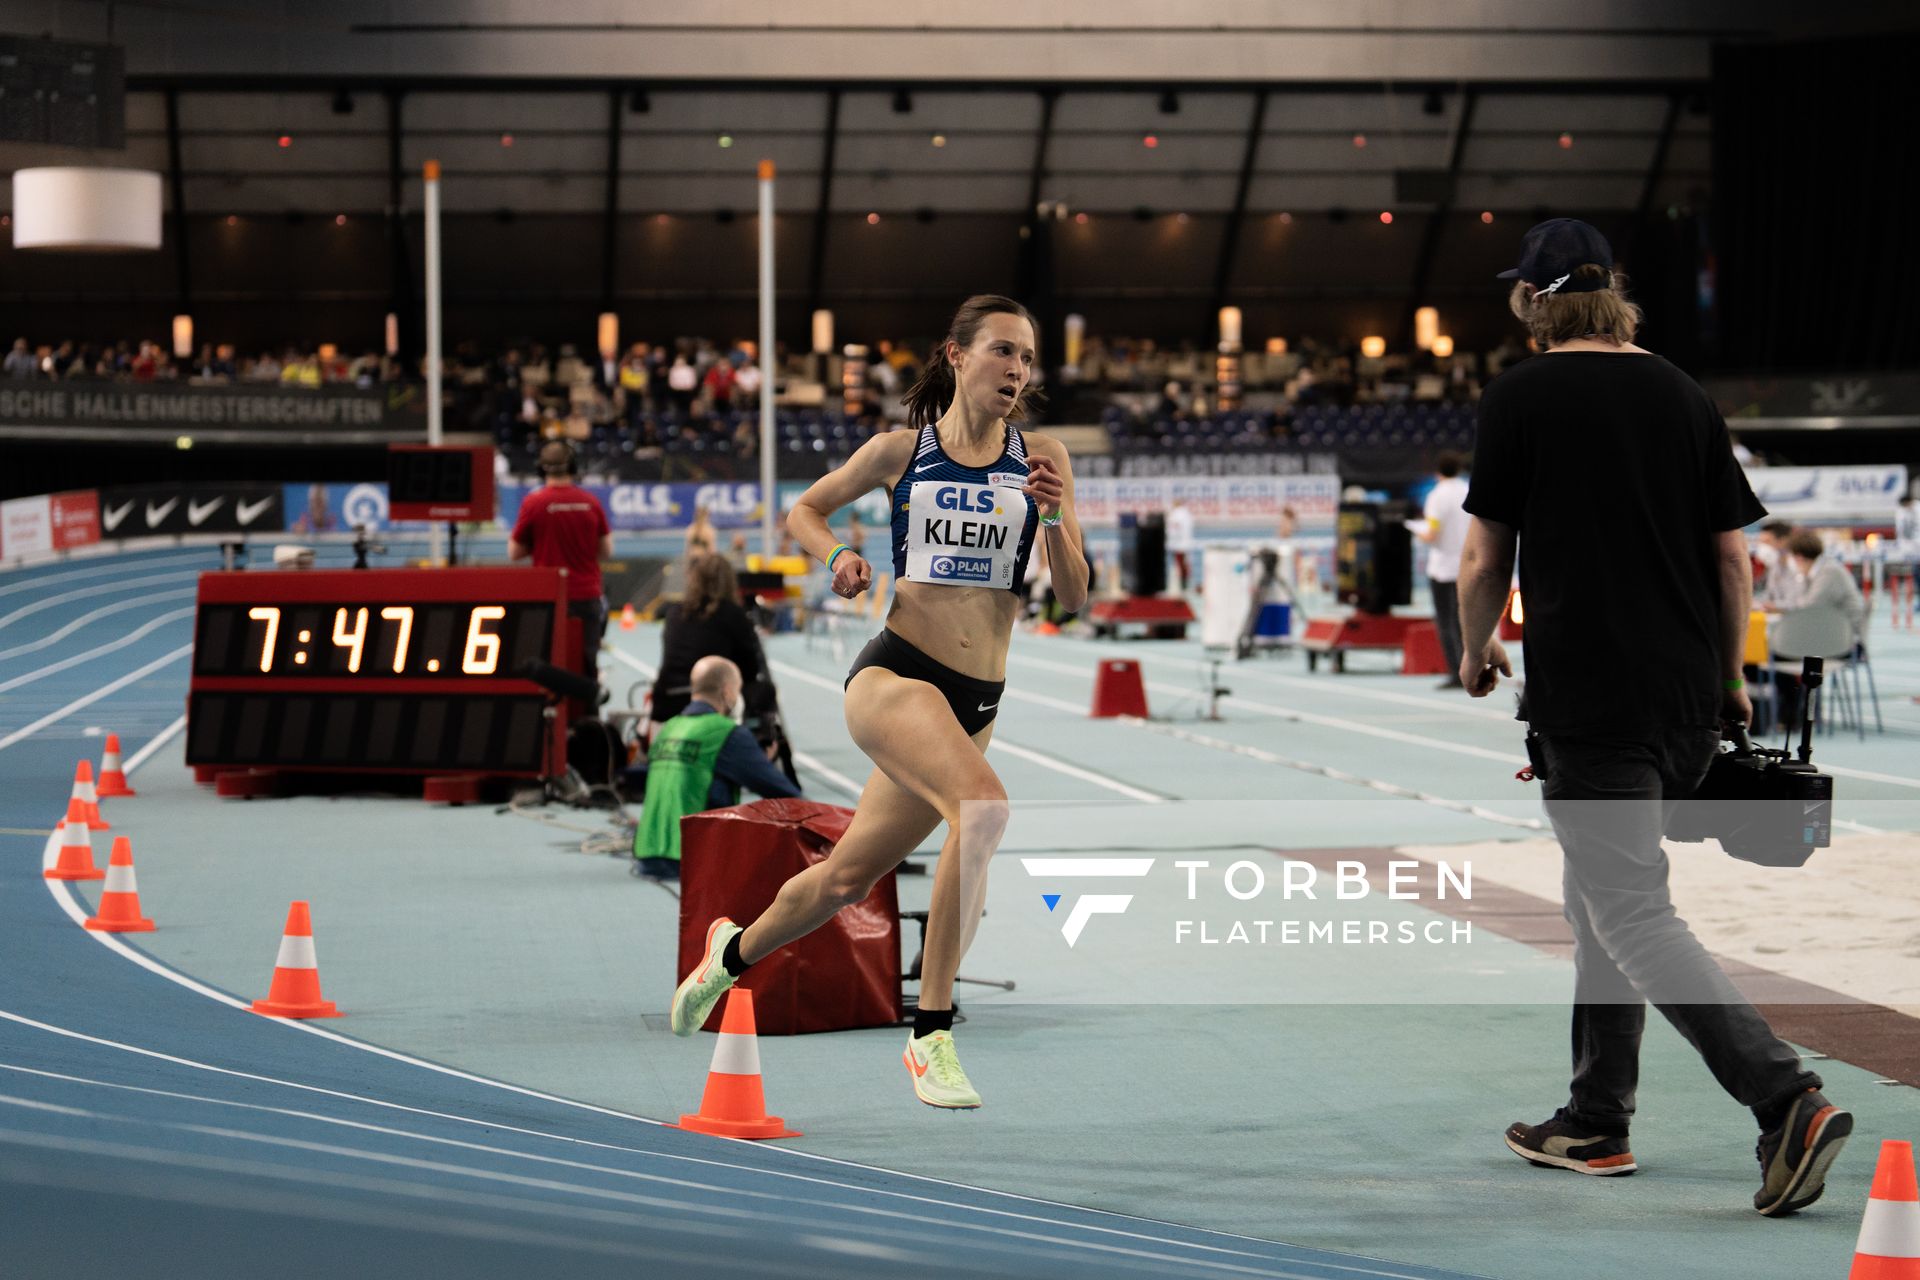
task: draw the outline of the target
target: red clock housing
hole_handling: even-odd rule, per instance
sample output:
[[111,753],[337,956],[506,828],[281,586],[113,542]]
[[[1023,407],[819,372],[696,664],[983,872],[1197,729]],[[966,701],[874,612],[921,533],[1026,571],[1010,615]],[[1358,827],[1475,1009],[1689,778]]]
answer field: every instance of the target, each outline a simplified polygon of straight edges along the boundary
[[564,720],[547,690],[516,673],[529,659],[566,668],[579,645],[571,640],[563,573],[555,568],[479,568],[207,573],[199,583],[186,748],[188,764],[345,772],[460,773],[549,776],[564,768]]

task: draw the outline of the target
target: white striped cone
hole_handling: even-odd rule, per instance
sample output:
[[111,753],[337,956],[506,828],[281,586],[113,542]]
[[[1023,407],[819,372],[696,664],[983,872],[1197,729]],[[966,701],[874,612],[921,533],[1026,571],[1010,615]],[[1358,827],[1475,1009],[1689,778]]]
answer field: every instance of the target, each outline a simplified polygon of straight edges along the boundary
[[119,738],[117,734],[109,733],[106,737],[96,794],[102,798],[134,797],[137,793],[128,785],[121,761]]
[[1883,1141],[1848,1280],[1920,1280],[1920,1191],[1917,1187],[1911,1142],[1889,1140]]
[[100,812],[90,763],[84,760],[77,763],[71,797],[83,804],[87,822],[91,830],[109,830],[110,826]]
[[97,914],[85,920],[84,925],[87,929],[103,932],[146,932],[155,929],[154,921],[142,917],[129,838],[122,836],[114,841]]
[[60,826],[60,846],[56,866],[43,871],[44,878],[55,880],[101,880],[105,874],[94,864],[90,833],[85,819],[83,802],[76,797],[70,800],[66,817]]
[[291,904],[279,950],[268,997],[252,1002],[252,1010],[266,1015],[298,1018],[341,1016],[335,1004],[322,998],[308,902],[297,901]]
[[681,1115],[677,1128],[726,1137],[757,1139],[802,1136],[787,1128],[782,1118],[766,1114],[750,989],[735,987],[728,993],[706,1086],[698,1113]]

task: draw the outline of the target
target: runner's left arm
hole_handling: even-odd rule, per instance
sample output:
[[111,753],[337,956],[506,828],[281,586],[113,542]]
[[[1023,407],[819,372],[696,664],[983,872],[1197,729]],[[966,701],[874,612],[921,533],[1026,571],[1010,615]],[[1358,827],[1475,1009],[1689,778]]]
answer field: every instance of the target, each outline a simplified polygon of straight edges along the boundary
[[1030,475],[1026,490],[1039,507],[1043,521],[1057,513],[1062,517],[1056,525],[1041,527],[1056,596],[1063,610],[1075,614],[1086,606],[1090,573],[1084,550],[1084,538],[1073,503],[1074,482],[1067,448],[1053,437],[1032,433],[1028,434]]

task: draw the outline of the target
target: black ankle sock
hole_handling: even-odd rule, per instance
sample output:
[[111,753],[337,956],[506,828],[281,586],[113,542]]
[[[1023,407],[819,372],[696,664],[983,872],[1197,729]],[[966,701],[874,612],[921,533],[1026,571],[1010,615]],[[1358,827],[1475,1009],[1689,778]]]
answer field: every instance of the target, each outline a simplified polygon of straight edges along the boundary
[[951,1031],[955,1014],[952,1009],[932,1010],[923,1007],[916,1009],[914,1020],[913,1035],[917,1039],[939,1031]]
[[744,931],[732,935],[725,947],[721,959],[722,965],[731,976],[737,979],[745,973],[750,966],[741,956],[740,945]]

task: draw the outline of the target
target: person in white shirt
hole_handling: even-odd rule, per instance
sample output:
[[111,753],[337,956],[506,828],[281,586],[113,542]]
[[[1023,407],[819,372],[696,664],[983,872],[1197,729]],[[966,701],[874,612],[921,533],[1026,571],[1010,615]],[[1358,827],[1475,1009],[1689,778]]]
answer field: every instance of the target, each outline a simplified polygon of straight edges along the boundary
[[1889,590],[1890,607],[1896,626],[1906,623],[1910,627],[1915,604],[1916,577],[1920,572],[1920,507],[1916,506],[1915,494],[1910,492],[1900,499],[1894,526],[1893,544],[1888,554],[1886,570]]
[[1428,546],[1426,569],[1433,596],[1436,627],[1449,674],[1439,687],[1446,689],[1463,687],[1458,673],[1461,664],[1462,650],[1457,584],[1462,554],[1471,520],[1463,506],[1470,486],[1460,475],[1462,464],[1458,455],[1444,451],[1435,462],[1437,479],[1424,504],[1425,529],[1415,535]]
[[1188,589],[1191,567],[1191,557],[1195,547],[1195,521],[1192,511],[1183,500],[1177,500],[1166,514],[1165,523],[1166,547],[1172,556],[1178,576],[1179,590],[1184,595]]
[[1751,553],[1764,571],[1764,582],[1755,599],[1756,606],[1764,609],[1775,610],[1795,607],[1804,593],[1805,582],[1787,548],[1787,542],[1795,531],[1794,526],[1785,520],[1774,520],[1761,525]]

